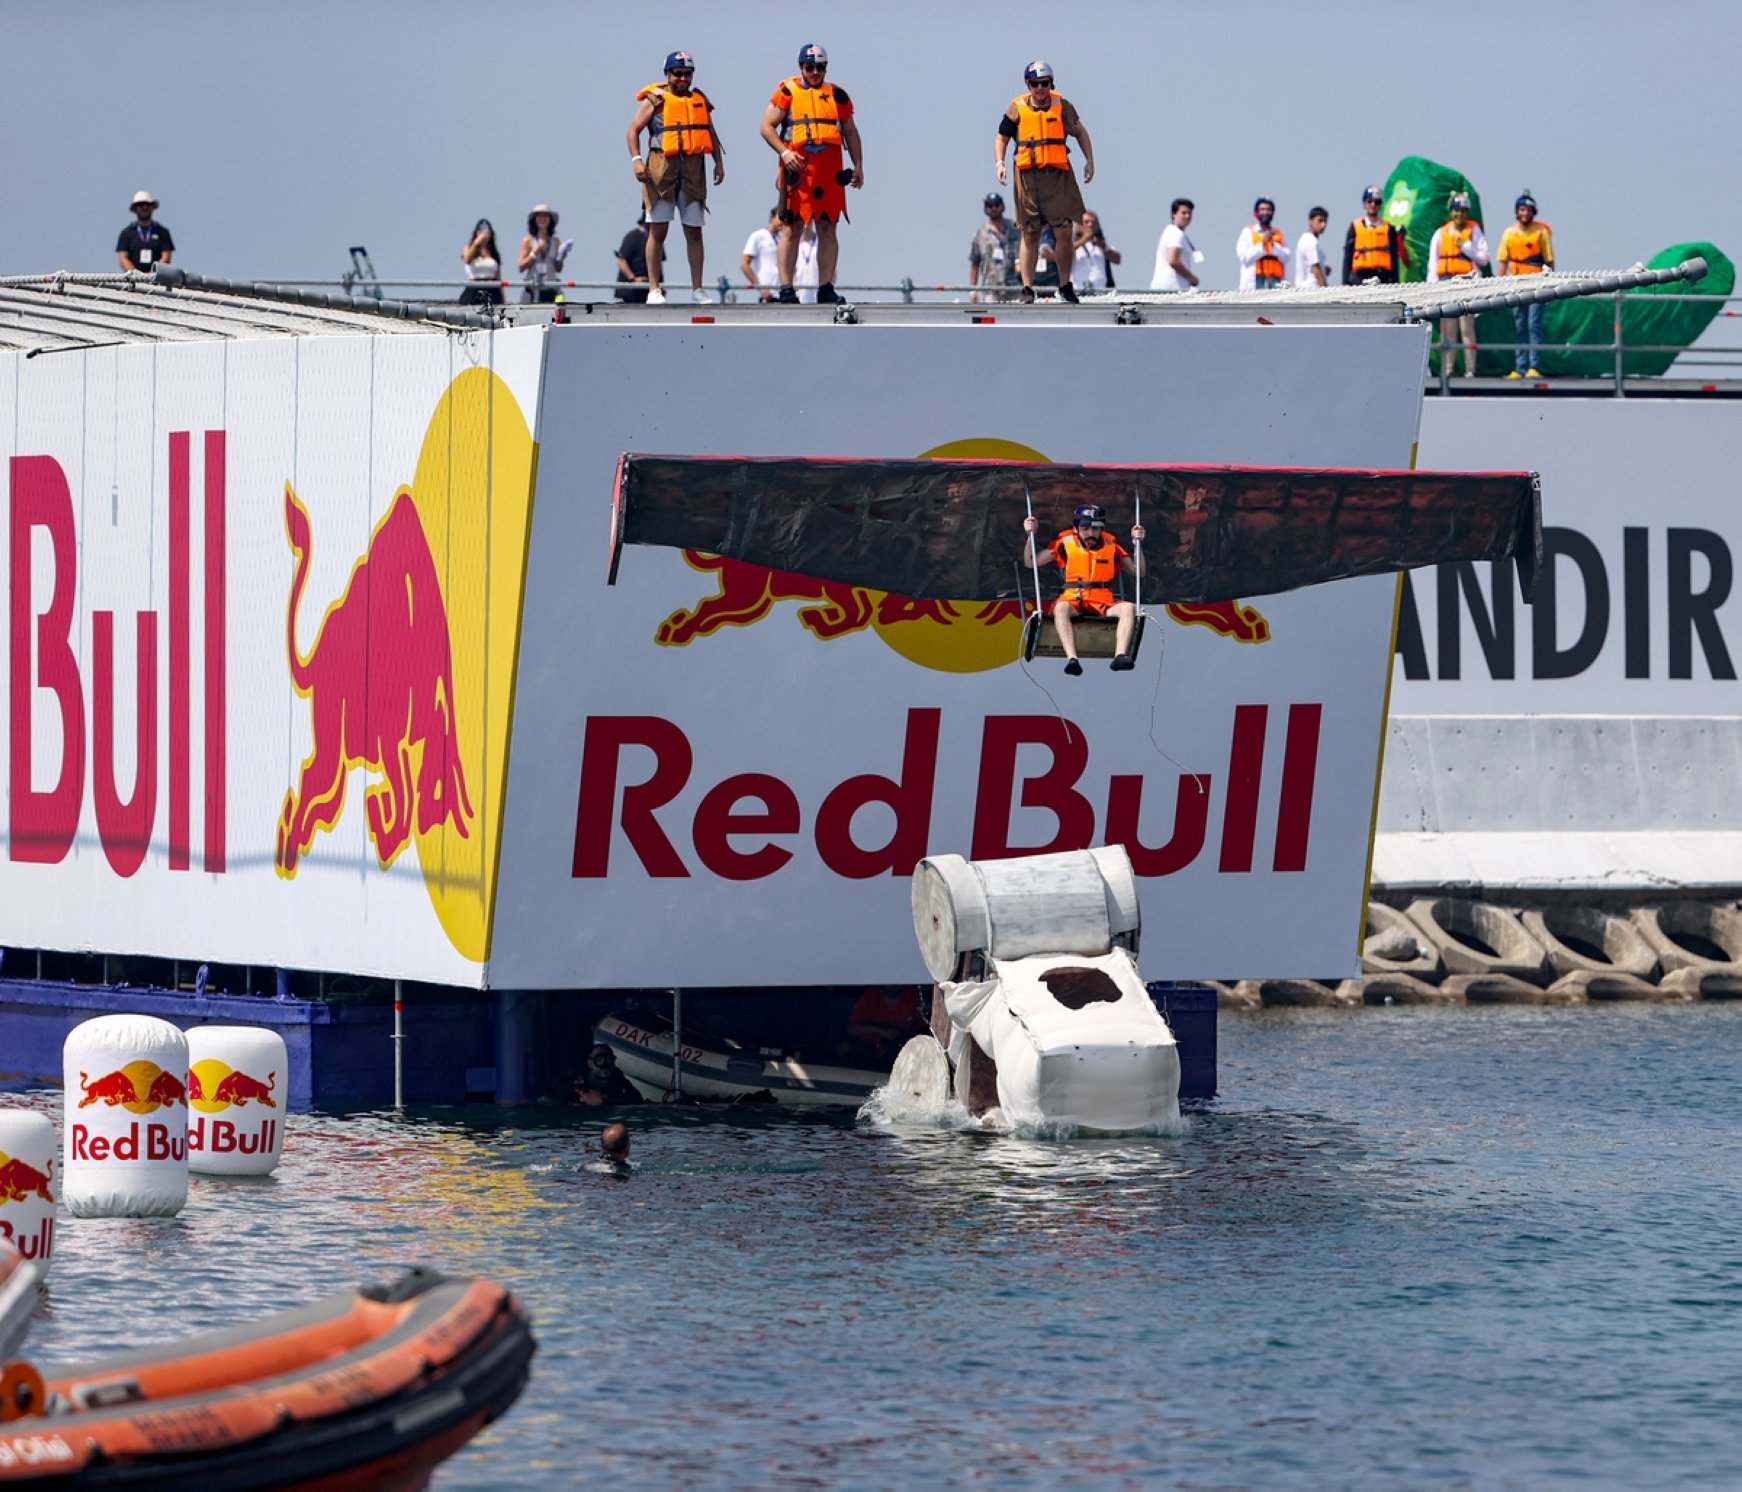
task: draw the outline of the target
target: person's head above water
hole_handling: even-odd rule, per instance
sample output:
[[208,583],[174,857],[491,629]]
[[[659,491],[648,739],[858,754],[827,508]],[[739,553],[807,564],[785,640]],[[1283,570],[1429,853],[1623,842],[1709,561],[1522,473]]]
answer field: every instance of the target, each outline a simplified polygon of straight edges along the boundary
[[609,1159],[615,1161],[627,1161],[630,1151],[630,1132],[625,1124],[618,1122],[607,1126],[600,1135],[600,1151]]

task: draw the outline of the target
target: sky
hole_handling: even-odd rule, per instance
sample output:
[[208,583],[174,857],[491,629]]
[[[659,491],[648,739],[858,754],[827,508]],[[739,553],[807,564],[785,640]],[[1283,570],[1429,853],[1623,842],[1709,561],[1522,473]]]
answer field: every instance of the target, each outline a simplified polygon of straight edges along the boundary
[[1045,58],[1094,139],[1097,173],[1084,195],[1125,257],[1120,284],[1146,288],[1171,197],[1193,197],[1206,289],[1235,287],[1234,241],[1257,195],[1270,195],[1292,237],[1315,202],[1329,207],[1337,245],[1367,182],[1382,183],[1401,156],[1424,155],[1467,174],[1483,194],[1494,236],[1523,188],[1535,193],[1566,269],[1625,267],[1679,241],[1703,239],[1742,254],[1742,195],[1730,180],[1742,7],[1733,0],[1585,1],[1528,6],[1468,0],[1453,9],[1249,0],[1239,5],[1103,0],[1085,10],[1007,0],[998,5],[814,0],[788,15],[768,4],[449,3],[445,0],[155,0],[147,6],[99,0],[0,0],[0,115],[9,211],[0,274],[115,269],[113,247],[135,189],[153,191],[183,267],[236,279],[335,281],[361,243],[386,281],[461,277],[460,249],[477,217],[491,217],[510,257],[536,200],[558,208],[572,278],[610,279],[613,250],[640,208],[624,137],[639,86],[659,79],[668,50],[690,50],[722,131],[728,179],[709,194],[707,279],[730,273],[773,200],[774,158],[756,132],[767,99],[806,41],[821,42],[858,111],[867,186],[850,196],[838,281],[853,285],[965,283],[967,249],[993,176],[995,126],[1032,57]]

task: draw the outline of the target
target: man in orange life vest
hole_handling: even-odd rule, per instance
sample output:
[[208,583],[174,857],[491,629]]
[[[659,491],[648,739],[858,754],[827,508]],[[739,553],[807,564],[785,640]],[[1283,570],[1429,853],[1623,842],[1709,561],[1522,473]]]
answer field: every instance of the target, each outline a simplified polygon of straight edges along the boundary
[[[645,85],[636,95],[637,106],[627,133],[633,173],[642,184],[651,241],[648,254],[648,304],[662,304],[666,299],[660,281],[664,241],[674,216],[683,224],[694,302],[704,302],[703,279],[704,252],[702,231],[707,184],[703,157],[713,154],[713,183],[720,186],[724,179],[723,153],[711,120],[711,104],[704,92],[693,86],[694,60],[686,51],[674,51],[665,60],[665,83]],[[648,153],[645,159],[639,152],[642,131],[648,133]]]
[[1382,196],[1378,186],[1369,185],[1363,193],[1364,215],[1352,222],[1345,238],[1341,283],[1348,285],[1376,283],[1397,284],[1406,258],[1401,232],[1382,218],[1380,211]]
[[[665,82],[646,85],[636,95],[637,106],[627,133],[633,174],[642,185],[649,227],[647,303],[660,304],[667,301],[661,283],[664,241],[674,216],[683,224],[694,302],[706,301],[703,283],[704,248],[702,230],[707,185],[703,156],[713,155],[713,184],[724,182],[723,153],[711,121],[711,104],[704,92],[693,86],[694,60],[686,51],[673,51],[665,61]],[[648,153],[645,161],[639,149],[642,131],[648,132]]]
[[[1527,189],[1515,202],[1516,223],[1504,229],[1498,251],[1499,275],[1535,275],[1554,268],[1555,260],[1552,233],[1547,224],[1536,221],[1537,203]],[[1515,368],[1508,378],[1542,377],[1536,366],[1543,339],[1543,303],[1512,307],[1515,333]]]
[[1254,222],[1243,229],[1236,246],[1241,272],[1239,288],[1243,290],[1268,290],[1285,288],[1288,282],[1287,262],[1290,252],[1282,232],[1273,226],[1275,203],[1267,197],[1259,197],[1254,204]]
[[1075,231],[1086,210],[1068,155],[1068,139],[1076,138],[1083,157],[1083,183],[1092,181],[1094,174],[1093,144],[1072,103],[1052,92],[1053,70],[1049,62],[1035,60],[1024,69],[1028,92],[1013,99],[1000,120],[995,141],[995,166],[999,184],[1007,183],[1006,155],[1012,141],[1016,142],[1015,219],[1022,236],[1019,263],[1022,302],[1035,301],[1034,282],[1043,231],[1050,226],[1055,238],[1055,259],[1060,268],[1058,297],[1074,304],[1078,299],[1070,277],[1077,240]]
[[[1031,516],[1025,519],[1030,564],[1055,563],[1064,571],[1065,591],[1051,606],[1057,636],[1067,656],[1064,673],[1079,676],[1083,670],[1076,654],[1073,620],[1079,615],[1112,616],[1116,623],[1116,654],[1110,665],[1113,671],[1128,671],[1135,665],[1128,653],[1137,615],[1134,602],[1115,599],[1108,584],[1120,570],[1136,574],[1134,558],[1105,528],[1103,509],[1093,504],[1076,508],[1074,527],[1061,533],[1045,551],[1037,554],[1034,536],[1039,521]],[[1141,543],[1146,530],[1135,524],[1131,531],[1134,544]]]
[[[783,81],[774,91],[761,126],[761,136],[779,155],[783,226],[779,248],[780,304],[799,303],[794,284],[801,234],[806,223],[817,224],[818,303],[839,303],[834,283],[838,258],[837,223],[846,216],[845,186],[864,187],[861,144],[851,100],[842,88],[827,81],[828,56],[822,47],[813,43],[799,49],[799,74]],[[852,168],[842,169],[842,145],[852,160]]]

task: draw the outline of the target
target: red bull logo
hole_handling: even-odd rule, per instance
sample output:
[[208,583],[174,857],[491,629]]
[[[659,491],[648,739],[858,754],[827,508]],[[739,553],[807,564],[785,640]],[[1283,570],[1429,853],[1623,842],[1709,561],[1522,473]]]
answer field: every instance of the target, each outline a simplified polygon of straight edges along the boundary
[[269,1072],[264,1083],[246,1072],[232,1067],[218,1059],[206,1058],[192,1064],[187,1079],[187,1093],[190,1106],[205,1113],[212,1113],[232,1106],[243,1107],[256,1103],[269,1108],[279,1107],[274,1099],[276,1072]]
[[52,1157],[46,1163],[47,1170],[38,1170],[17,1157],[8,1156],[0,1151],[0,1203],[21,1202],[32,1196],[50,1204],[55,1200],[52,1191]]
[[80,1097],[77,1107],[83,1109],[99,1103],[111,1108],[122,1107],[135,1114],[148,1114],[160,1108],[185,1103],[187,1099],[186,1087],[182,1079],[146,1059],[137,1059],[112,1072],[91,1079],[84,1071],[79,1074]]
[[286,483],[285,524],[296,567],[287,609],[286,650],[297,694],[309,699],[313,742],[296,784],[286,795],[278,824],[275,864],[280,876],[290,880],[319,832],[337,823],[343,810],[347,772],[360,765],[378,776],[365,795],[368,832],[381,867],[390,866],[413,837],[447,824],[465,839],[475,818],[459,746],[450,633],[437,569],[410,488],[401,488],[351,573],[343,595],[327,609],[311,652],[304,658],[296,640],[296,618],[308,577],[312,542],[308,512]]
[[1237,600],[1218,602],[1169,603],[1166,608],[1168,615],[1181,625],[1204,626],[1219,635],[1241,643],[1255,644],[1269,641],[1271,636],[1270,624],[1265,616],[1256,609]]

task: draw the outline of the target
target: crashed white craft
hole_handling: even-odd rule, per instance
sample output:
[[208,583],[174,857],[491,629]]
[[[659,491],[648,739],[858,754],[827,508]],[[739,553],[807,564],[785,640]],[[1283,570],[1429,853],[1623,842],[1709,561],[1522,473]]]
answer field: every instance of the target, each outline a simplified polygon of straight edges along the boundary
[[1141,979],[1136,960],[1142,920],[1129,858],[1119,845],[1099,849],[980,863],[950,855],[927,858],[914,870],[913,903],[916,937],[937,984],[932,1035],[914,1038],[896,1065],[891,1087],[942,1082],[944,1052],[956,1097],[978,1117],[999,1109],[1003,1122],[1020,1129],[1059,1127],[1115,1134],[1164,1127],[1178,1120],[1179,1060],[1174,1038]]

